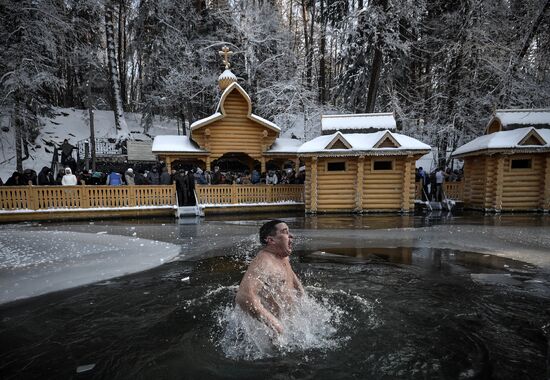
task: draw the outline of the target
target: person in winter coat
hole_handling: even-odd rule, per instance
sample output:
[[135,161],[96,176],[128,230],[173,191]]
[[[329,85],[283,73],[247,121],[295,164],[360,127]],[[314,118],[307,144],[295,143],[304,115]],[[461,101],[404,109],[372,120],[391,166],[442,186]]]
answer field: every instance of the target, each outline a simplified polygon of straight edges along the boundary
[[272,184],[274,185],[278,183],[278,179],[276,173],[273,171],[269,171],[268,175],[266,177],[266,184]]
[[35,171],[31,169],[25,169],[23,172],[22,178],[21,183],[22,181],[22,185],[37,185],[37,176]]
[[178,200],[178,204],[181,206],[186,205],[188,202],[189,182],[188,177],[183,169],[180,169],[177,173],[175,177],[176,188],[177,192]]
[[68,165],[67,160],[70,156],[72,159],[72,151],[77,148],[70,144],[67,139],[65,139],[59,149],[61,150],[61,164],[64,165]]
[[194,194],[195,186],[195,180],[194,173],[191,169],[187,174],[188,180],[188,190],[187,205],[195,205],[195,198]]
[[78,182],[76,176],[73,174],[71,169],[67,167],[66,169],[65,167],[65,174],[62,179],[60,183],[64,186],[73,186],[77,185]]
[[6,181],[5,185],[8,186],[20,186],[22,185],[21,180],[21,175],[19,172],[15,171],[10,178]]
[[172,182],[170,174],[169,175],[167,167],[163,167],[162,170],[162,172],[160,176],[160,184],[163,185],[170,185]]
[[160,183],[160,176],[156,167],[154,167],[147,177],[151,185],[159,185]]
[[128,168],[124,174],[126,183],[128,185],[135,185],[135,175],[132,168]]
[[254,169],[252,172],[251,177],[251,182],[252,184],[256,184],[260,183],[260,172],[259,174],[258,170]]
[[117,186],[122,185],[122,176],[121,174],[114,171],[112,171],[107,177],[106,184],[108,185]]
[[149,184],[146,177],[144,175],[144,171],[141,169],[136,172],[134,180],[135,185],[147,185]]
[[215,166],[213,175],[212,176],[211,180],[211,184],[215,185],[220,184],[222,184],[222,175],[218,166]]
[[46,166],[44,166],[38,175],[37,180],[37,184],[41,186],[46,186],[55,185],[55,182],[50,168]]

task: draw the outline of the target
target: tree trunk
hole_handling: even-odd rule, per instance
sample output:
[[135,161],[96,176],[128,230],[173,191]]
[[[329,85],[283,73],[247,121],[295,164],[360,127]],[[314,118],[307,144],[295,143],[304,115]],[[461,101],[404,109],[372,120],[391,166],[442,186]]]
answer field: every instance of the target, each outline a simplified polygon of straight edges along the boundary
[[306,83],[310,85],[311,69],[308,65],[309,61],[310,43],[308,29],[308,23],[307,0],[302,0],[302,15],[304,39],[305,51],[306,78]]
[[[382,37],[383,31],[378,29],[377,33],[379,34],[376,42],[369,83],[366,110],[367,113],[370,113],[374,112],[377,94],[378,92],[381,69],[382,69],[383,59],[382,51],[383,49]],[[387,12],[388,0],[379,0],[373,4],[374,6],[378,5],[383,8],[384,12]]]
[[326,104],[326,74],[325,70],[326,38],[326,17],[324,7],[324,1],[320,0],[320,23],[321,25],[320,38],[319,55],[320,53],[319,68],[319,76],[318,80],[319,94],[319,100],[321,104]]
[[376,98],[378,90],[379,85],[380,73],[381,71],[383,58],[381,49],[378,45],[375,49],[371,71],[371,74],[369,83],[366,110],[367,113],[373,113],[375,109]]
[[126,11],[125,0],[119,0],[118,35],[118,47],[117,51],[118,57],[118,67],[120,82],[121,100],[122,98],[123,105],[127,103],[126,80],[127,72],[127,68],[125,59],[126,53],[126,33],[125,29],[126,17]]
[[105,15],[105,22],[107,46],[107,55],[109,70],[112,101],[113,113],[114,111],[115,126],[118,134],[122,135],[127,133],[127,126],[124,117],[118,72],[114,34],[113,15],[113,5],[111,1],[106,2]]
[[17,95],[16,97],[14,107],[13,119],[13,123],[15,130],[15,137],[16,159],[16,170],[21,173],[23,172],[23,168],[22,163],[23,160],[22,155],[22,131],[23,125],[21,115],[21,108],[20,110],[21,104],[19,99]]

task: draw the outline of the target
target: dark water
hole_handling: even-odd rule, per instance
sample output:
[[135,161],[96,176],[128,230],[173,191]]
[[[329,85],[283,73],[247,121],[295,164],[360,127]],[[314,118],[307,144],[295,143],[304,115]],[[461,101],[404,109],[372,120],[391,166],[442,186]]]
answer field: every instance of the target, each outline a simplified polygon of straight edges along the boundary
[[[331,339],[335,344],[276,352],[272,355],[253,360],[229,358],[221,344],[225,329],[224,314],[232,305],[236,289],[255,246],[243,251],[242,247],[207,250],[193,261],[175,261],[145,272],[0,306],[0,379],[31,379],[35,378],[166,379],[228,378],[243,379],[273,378],[336,379],[550,379],[549,360],[550,313],[550,279],[547,272],[523,262],[485,254],[458,250],[400,246],[366,247],[345,236],[333,236],[331,245],[299,242],[291,262],[311,298],[326,306],[326,311],[337,314]],[[289,221],[294,227],[321,230],[375,228],[391,225],[407,228],[425,225],[426,221],[416,218],[320,218]],[[531,225],[547,225],[535,216]],[[488,223],[474,218],[469,223]],[[517,224],[505,219],[504,224]]]

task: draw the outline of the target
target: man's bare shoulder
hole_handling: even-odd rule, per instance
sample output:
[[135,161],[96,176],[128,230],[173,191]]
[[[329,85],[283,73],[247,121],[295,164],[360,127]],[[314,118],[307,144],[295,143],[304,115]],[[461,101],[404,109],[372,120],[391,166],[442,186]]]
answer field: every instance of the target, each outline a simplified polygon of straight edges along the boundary
[[275,259],[272,254],[264,250],[261,250],[252,261],[249,266],[249,270],[260,271],[264,272],[271,271],[276,267],[276,263]]

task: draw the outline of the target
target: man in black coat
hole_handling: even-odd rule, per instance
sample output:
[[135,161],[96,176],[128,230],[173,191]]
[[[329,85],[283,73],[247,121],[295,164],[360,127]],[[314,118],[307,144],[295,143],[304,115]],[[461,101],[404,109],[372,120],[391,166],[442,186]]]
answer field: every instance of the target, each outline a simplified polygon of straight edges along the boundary
[[40,186],[46,186],[55,185],[55,182],[50,168],[46,166],[44,166],[38,175],[37,180],[37,184]]

